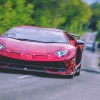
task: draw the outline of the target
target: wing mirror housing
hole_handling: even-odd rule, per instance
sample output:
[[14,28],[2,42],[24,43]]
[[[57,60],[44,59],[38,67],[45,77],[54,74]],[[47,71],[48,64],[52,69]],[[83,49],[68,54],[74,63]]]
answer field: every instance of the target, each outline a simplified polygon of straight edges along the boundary
[[80,40],[76,40],[76,45],[83,45],[84,43],[84,41]]

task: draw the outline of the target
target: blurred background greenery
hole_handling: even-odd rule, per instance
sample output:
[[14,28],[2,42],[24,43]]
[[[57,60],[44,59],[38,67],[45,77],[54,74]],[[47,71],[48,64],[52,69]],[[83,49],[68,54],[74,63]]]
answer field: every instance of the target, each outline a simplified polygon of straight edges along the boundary
[[100,41],[100,7],[100,3],[94,3],[90,5],[89,5],[81,0],[0,0],[0,32],[1,34],[8,29],[15,26],[26,25],[32,25],[42,27],[47,27],[63,29],[67,31],[67,32],[74,33],[81,35],[86,32],[89,31],[96,31],[99,33],[98,36],[98,40]]

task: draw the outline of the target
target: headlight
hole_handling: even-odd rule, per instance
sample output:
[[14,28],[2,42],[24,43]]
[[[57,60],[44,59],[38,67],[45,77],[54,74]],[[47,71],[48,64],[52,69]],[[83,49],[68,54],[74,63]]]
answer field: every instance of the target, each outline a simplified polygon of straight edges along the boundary
[[63,57],[62,56],[66,55],[67,51],[68,50],[63,50],[55,52],[55,55],[59,57]]
[[5,47],[4,46],[0,44],[0,50],[4,49]]

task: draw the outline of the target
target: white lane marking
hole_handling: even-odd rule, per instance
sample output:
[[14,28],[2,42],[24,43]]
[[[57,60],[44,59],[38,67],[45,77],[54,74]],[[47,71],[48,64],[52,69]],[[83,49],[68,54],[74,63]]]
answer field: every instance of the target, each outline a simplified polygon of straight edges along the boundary
[[31,77],[31,75],[22,75],[24,76],[20,76],[17,78],[22,79]]

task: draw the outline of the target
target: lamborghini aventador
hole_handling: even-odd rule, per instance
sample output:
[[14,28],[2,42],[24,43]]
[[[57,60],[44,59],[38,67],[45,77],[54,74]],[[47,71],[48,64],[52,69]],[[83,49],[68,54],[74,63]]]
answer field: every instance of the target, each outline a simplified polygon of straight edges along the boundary
[[19,70],[23,70],[37,72],[42,72],[52,74],[69,75],[72,77],[74,77],[74,75],[80,75],[81,61],[82,54],[84,42],[81,40],[76,40],[75,35],[73,34],[68,33],[63,30],[50,28],[43,28],[31,26],[18,26],[10,29],[0,36],[0,68],[6,68]]

